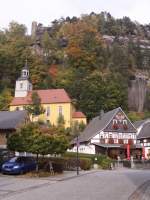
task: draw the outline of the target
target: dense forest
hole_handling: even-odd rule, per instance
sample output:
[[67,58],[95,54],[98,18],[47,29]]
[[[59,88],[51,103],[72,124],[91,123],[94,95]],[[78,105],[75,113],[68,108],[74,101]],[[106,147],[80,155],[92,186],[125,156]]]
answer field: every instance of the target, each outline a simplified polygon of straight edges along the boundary
[[116,19],[106,12],[98,14],[92,13],[88,15],[84,15],[79,18],[75,17],[62,18],[58,20],[54,20],[49,27],[45,27],[41,24],[37,25],[36,30],[32,30],[32,35],[27,35],[27,29],[23,24],[19,24],[15,22],[11,22],[8,29],[0,30],[0,110],[7,110],[12,97],[14,94],[15,81],[20,75],[21,69],[24,65],[27,58],[30,69],[30,77],[35,89],[64,88],[69,94],[77,108],[83,111],[89,119],[98,114],[102,110],[106,111],[120,106],[127,111],[129,110],[128,105],[128,88],[131,80],[135,78],[135,74],[138,72],[146,73],[149,77],[150,61],[150,25],[142,25],[136,22],[131,21],[127,16],[120,19]]

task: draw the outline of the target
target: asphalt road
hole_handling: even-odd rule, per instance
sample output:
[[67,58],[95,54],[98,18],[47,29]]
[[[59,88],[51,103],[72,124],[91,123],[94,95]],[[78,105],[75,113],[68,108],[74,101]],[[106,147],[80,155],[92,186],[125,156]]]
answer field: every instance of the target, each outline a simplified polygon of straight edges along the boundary
[[150,170],[118,170],[116,171],[103,171],[95,172],[88,174],[80,176],[76,178],[63,179],[62,181],[53,179],[33,179],[17,178],[10,176],[0,176],[0,199],[5,200],[150,200]]

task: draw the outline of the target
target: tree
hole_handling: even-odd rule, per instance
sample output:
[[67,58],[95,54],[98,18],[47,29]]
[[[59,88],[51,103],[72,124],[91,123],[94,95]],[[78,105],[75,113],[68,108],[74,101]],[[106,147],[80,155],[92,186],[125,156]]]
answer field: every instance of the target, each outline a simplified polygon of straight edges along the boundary
[[37,92],[33,92],[31,97],[32,101],[32,104],[30,106],[26,106],[26,109],[29,113],[30,114],[34,117],[34,116],[38,116],[43,113],[45,112],[43,111],[45,111],[41,105],[41,100]]
[[2,111],[6,110],[9,110],[9,105],[12,99],[11,91],[8,89],[4,89],[1,94],[0,97],[0,110],[4,110]]
[[59,114],[57,122],[58,127],[59,126],[64,126],[65,122],[64,117],[62,114]]
[[59,154],[64,153],[67,149],[69,145],[67,137],[65,137],[65,135],[59,132],[59,129],[53,128],[47,128],[43,130],[37,123],[31,123],[29,124],[24,126],[15,133],[8,138],[7,143],[8,149],[14,151],[25,152],[29,152],[35,154],[36,154],[37,163],[37,167],[36,170],[38,171],[39,154],[43,155],[52,154]]

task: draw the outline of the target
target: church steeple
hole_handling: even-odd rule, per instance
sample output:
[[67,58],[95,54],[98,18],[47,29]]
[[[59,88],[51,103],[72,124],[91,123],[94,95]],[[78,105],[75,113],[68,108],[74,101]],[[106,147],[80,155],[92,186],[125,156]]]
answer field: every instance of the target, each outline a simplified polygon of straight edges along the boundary
[[22,69],[21,73],[21,77],[19,79],[21,78],[26,79],[30,78],[29,77],[29,69],[27,61],[27,58],[24,66]]
[[31,91],[32,91],[32,85],[29,80],[29,69],[27,61],[27,59],[23,68],[22,67],[21,76],[17,79],[16,84],[15,93],[15,97],[23,97],[27,96],[28,92]]

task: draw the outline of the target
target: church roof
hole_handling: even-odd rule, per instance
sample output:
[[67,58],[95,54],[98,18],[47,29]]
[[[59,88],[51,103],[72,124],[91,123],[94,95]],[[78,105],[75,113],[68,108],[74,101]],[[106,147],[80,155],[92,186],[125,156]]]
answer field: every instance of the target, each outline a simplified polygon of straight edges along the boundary
[[0,114],[0,130],[12,129],[16,129],[27,117],[28,116],[26,111],[1,111]]
[[71,101],[71,100],[67,93],[64,89],[50,89],[46,90],[35,90],[31,92],[30,91],[26,97],[14,97],[10,105],[13,106],[25,105],[29,105],[33,103],[32,102],[31,97],[33,92],[37,92],[39,97],[40,97],[41,101],[42,104],[57,103],[70,103]]
[[86,118],[86,116],[80,111],[76,111],[78,112],[74,112],[72,117],[75,118]]
[[27,59],[23,68],[24,69],[29,70],[29,65],[28,67]]

